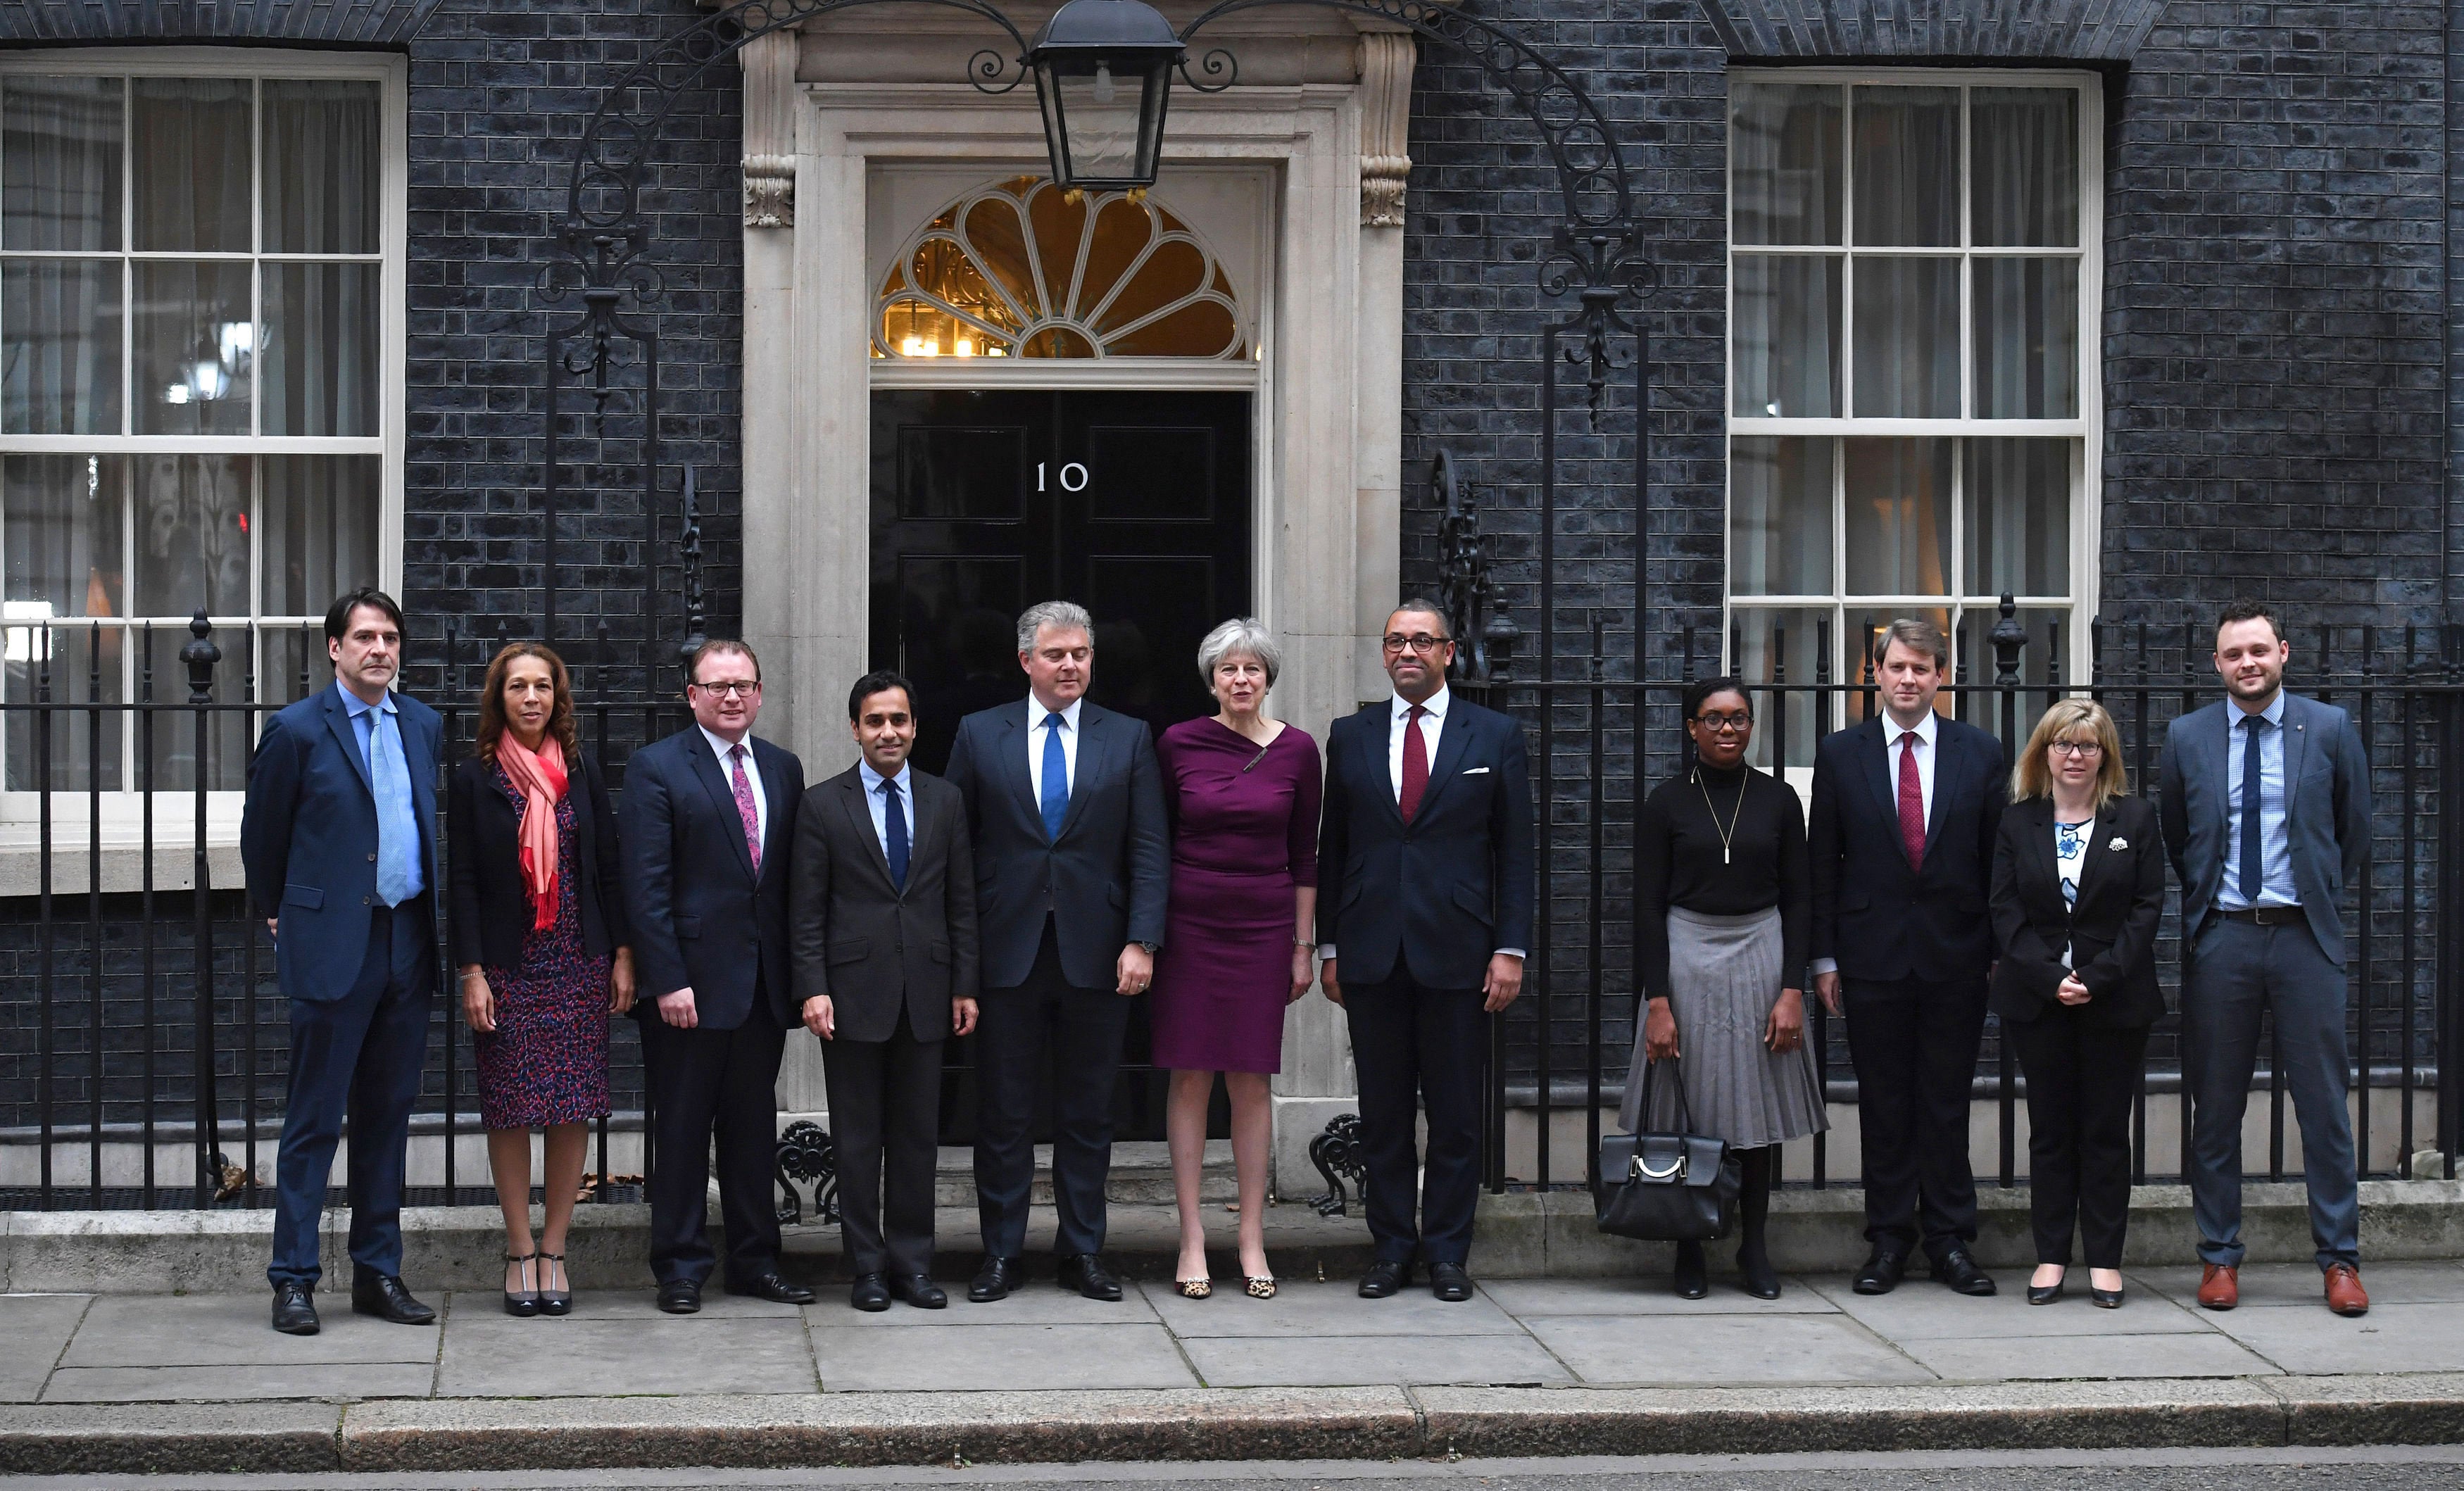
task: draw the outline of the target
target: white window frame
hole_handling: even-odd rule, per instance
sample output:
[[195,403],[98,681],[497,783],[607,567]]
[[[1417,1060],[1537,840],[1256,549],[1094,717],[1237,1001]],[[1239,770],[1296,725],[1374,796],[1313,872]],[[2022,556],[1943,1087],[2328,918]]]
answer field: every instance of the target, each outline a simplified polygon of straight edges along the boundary
[[[137,457],[165,454],[372,454],[380,458],[379,578],[389,593],[399,594],[403,566],[407,358],[407,62],[400,56],[257,48],[188,47],[0,52],[0,88],[11,76],[364,80],[381,85],[380,304],[378,433],[372,436],[183,435],[43,435],[0,433],[0,454],[62,453]],[[260,699],[288,703],[290,681],[267,678],[261,656],[241,656],[235,647],[260,615],[212,615],[209,619],[224,656],[217,667],[218,685],[236,667],[254,670]],[[122,788],[101,792],[106,855],[123,840],[133,847],[142,816],[137,778],[124,772]],[[0,790],[0,857],[18,847],[40,812],[42,793],[31,790]],[[87,790],[53,790],[54,844],[75,849],[85,843]],[[194,816],[190,791],[165,788],[157,792],[157,840],[192,835]],[[149,620],[157,632],[185,631],[189,617],[130,616],[94,621],[64,617],[54,630],[124,628],[133,639]],[[234,841],[243,793],[226,789],[209,791],[209,841],[221,844]],[[262,522],[251,521],[251,605],[263,606]],[[156,670],[154,697],[159,703],[186,700],[187,680]],[[82,694],[83,673],[55,678],[72,699]],[[55,889],[83,889],[82,865],[71,878],[55,872]],[[9,894],[19,876],[0,868],[0,894]],[[262,233],[261,208],[252,202],[252,232]],[[262,397],[253,400],[252,422],[263,420]],[[134,422],[134,393],[124,399],[127,422]],[[123,338],[132,335],[133,314],[123,314]],[[262,156],[261,113],[253,148]],[[287,259],[251,252],[251,262]],[[262,340],[262,291],[259,287],[258,336]],[[123,379],[131,377],[123,345]]]
[[[1861,67],[1846,68],[1730,69],[1729,80],[1766,83],[1962,88],[1960,244],[1955,247],[1856,246],[1852,92],[1843,120],[1842,241],[1835,246],[1739,246],[1734,239],[1734,144],[1723,173],[1728,197],[1724,408],[1731,453],[1736,437],[2069,437],[2072,441],[2070,595],[2014,597],[2018,610],[2066,609],[2062,656],[2065,684],[2082,679],[2101,581],[2102,164],[2102,82],[2096,75],[2067,71]],[[2063,251],[1980,249],[1969,245],[1973,226],[1968,196],[1973,163],[1965,91],[1979,87],[2071,88],[2079,94],[2078,412],[2072,419],[1861,418],[1854,416],[1854,276],[1855,255],[1961,256],[1962,340],[1959,374],[1962,410],[1974,409],[1972,276],[1965,263],[1980,256],[2050,257]],[[1735,261],[1764,252],[1841,257],[1841,417],[1751,417],[1733,414],[1736,383]],[[1892,607],[1947,613],[1955,650],[1964,613],[1998,604],[1998,599],[1967,594],[1965,459],[1952,460],[1950,593],[1944,595],[1852,595],[1845,587],[1844,461],[1834,458],[1830,592],[1815,595],[1734,595],[1732,496],[1724,497],[1722,535],[1724,618],[1719,649],[1727,669],[1739,667],[1728,641],[1740,623],[1757,611],[1831,612],[1833,683],[1854,682],[1857,649],[1847,634],[1849,610]],[[1989,683],[1994,674],[1991,657],[1961,659],[1954,653],[1954,669],[1966,662],[1968,683]],[[1723,489],[1732,493],[1734,463],[1728,459]],[[2042,638],[2032,632],[2030,655],[2041,653]]]

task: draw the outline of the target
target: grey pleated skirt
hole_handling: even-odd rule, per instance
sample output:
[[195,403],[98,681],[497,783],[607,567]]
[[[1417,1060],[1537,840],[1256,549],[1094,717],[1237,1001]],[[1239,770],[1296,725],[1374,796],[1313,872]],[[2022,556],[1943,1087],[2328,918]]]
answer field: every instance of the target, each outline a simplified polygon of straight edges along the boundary
[[1783,984],[1784,944],[1780,913],[1776,908],[1741,915],[1707,915],[1671,907],[1666,921],[1670,958],[1670,1006],[1678,1025],[1681,1059],[1661,1068],[1652,1085],[1649,1124],[1640,1123],[1646,1063],[1639,1012],[1620,1118],[1627,1131],[1668,1130],[1678,1127],[1678,1084],[1670,1080],[1672,1064],[1682,1073],[1691,1131],[1716,1136],[1738,1148],[1758,1148],[1822,1131],[1829,1127],[1810,1042],[1787,1053],[1772,1053],[1764,1042],[1769,1012]]

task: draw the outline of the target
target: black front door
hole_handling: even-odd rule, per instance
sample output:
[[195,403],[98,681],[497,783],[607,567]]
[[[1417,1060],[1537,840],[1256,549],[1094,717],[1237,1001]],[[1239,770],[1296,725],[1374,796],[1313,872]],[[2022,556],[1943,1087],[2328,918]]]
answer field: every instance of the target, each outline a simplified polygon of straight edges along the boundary
[[[871,395],[871,664],[902,670],[917,685],[918,767],[941,772],[962,714],[1025,699],[1015,634],[1016,616],[1029,604],[1055,598],[1083,603],[1096,622],[1090,700],[1145,720],[1154,732],[1215,710],[1195,664],[1205,632],[1251,608],[1250,394],[1203,392],[909,390]],[[1120,1139],[1161,1138],[1163,1074],[1150,1070],[1144,999],[1133,1019],[1116,1117]],[[966,1142],[973,1128],[972,1042],[953,1042],[943,1105],[943,1142]]]

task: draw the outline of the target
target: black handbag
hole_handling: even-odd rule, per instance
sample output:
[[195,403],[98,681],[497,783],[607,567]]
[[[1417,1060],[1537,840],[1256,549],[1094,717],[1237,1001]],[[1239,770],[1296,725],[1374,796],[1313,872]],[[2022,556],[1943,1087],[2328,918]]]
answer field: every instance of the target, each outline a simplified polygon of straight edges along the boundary
[[[1709,1241],[1726,1238],[1733,1228],[1742,1182],[1742,1162],[1723,1139],[1693,1133],[1681,1073],[1672,1073],[1679,1096],[1679,1131],[1603,1136],[1598,1152],[1599,1179],[1596,1222],[1602,1232],[1646,1241]],[[1659,1063],[1646,1063],[1641,1113],[1650,1112],[1650,1087]]]

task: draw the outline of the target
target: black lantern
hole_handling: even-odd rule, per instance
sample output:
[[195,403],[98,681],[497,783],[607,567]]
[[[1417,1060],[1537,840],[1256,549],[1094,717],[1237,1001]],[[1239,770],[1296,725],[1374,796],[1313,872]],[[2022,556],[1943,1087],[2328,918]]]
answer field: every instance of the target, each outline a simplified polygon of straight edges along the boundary
[[1184,46],[1164,16],[1141,0],[1067,0],[1043,28],[1023,57],[1035,78],[1054,180],[1066,189],[1143,189],[1155,181],[1171,71],[1184,56]]

